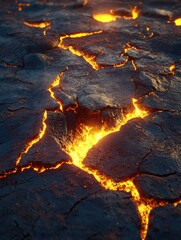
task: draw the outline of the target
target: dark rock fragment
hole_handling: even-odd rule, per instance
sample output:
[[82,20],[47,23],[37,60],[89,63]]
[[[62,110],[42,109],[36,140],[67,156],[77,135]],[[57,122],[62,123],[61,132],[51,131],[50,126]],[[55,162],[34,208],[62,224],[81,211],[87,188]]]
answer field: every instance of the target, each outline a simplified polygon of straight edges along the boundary
[[134,181],[134,182],[138,189],[141,195],[142,196],[146,198],[153,198],[156,200],[175,201],[179,200],[181,197],[181,174],[174,174],[169,176],[163,177],[146,174],[140,174],[142,175],[136,177]]
[[147,234],[146,240],[158,239],[173,240],[180,240],[181,236],[181,231],[180,233],[181,225],[181,206],[180,204],[176,207],[172,206],[174,205],[169,205],[162,207],[156,208],[151,211],[150,220],[148,231],[148,236]]

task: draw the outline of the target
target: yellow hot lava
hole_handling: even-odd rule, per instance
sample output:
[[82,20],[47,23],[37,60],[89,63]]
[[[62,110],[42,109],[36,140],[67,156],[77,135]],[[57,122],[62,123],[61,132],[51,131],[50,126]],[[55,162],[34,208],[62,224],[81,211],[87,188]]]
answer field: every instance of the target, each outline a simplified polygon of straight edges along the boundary
[[17,6],[18,11],[22,11],[23,9],[23,7],[29,7],[30,5],[30,3],[18,3],[18,8]]
[[98,21],[101,22],[105,23],[112,22],[117,20],[118,16],[113,15],[109,13],[101,13],[103,14],[99,13],[95,13],[94,15],[93,13],[93,18]]
[[174,63],[170,65],[170,71],[172,75],[175,75],[175,70],[176,64]]
[[104,127],[98,130],[90,126],[82,126],[81,133],[76,136],[74,140],[70,143],[66,145],[65,150],[71,157],[74,165],[81,169],[89,174],[93,175],[98,182],[106,189],[114,191],[120,191],[131,192],[132,198],[135,202],[137,206],[140,216],[142,224],[141,230],[141,234],[142,240],[146,239],[147,229],[148,231],[149,216],[151,209],[160,205],[161,203],[158,204],[154,201],[149,202],[141,198],[139,193],[134,184],[132,179],[124,182],[116,182],[112,179],[108,177],[96,170],[89,168],[83,164],[83,160],[84,160],[88,152],[94,145],[98,143],[98,141],[109,134],[120,130],[121,126],[125,125],[131,119],[139,117],[143,118],[149,115],[149,112],[139,107],[136,99],[132,99],[134,110],[126,115],[124,119],[117,123],[117,126],[109,130]]
[[137,6],[134,6],[131,10],[132,15],[132,19],[137,19],[139,16],[140,11],[138,10]]
[[68,50],[74,54],[80,57],[80,56],[83,57],[86,62],[90,64],[93,68],[93,69],[97,70],[100,69],[100,66],[96,63],[95,58],[96,60],[96,56],[92,55],[85,54],[85,53],[76,49],[72,46],[65,46],[67,45],[63,43],[64,39],[69,38],[79,38],[89,36],[96,34],[98,34],[102,33],[102,30],[99,31],[92,32],[88,32],[78,33],[62,36],[60,38],[60,42],[58,46],[59,47],[65,50]]
[[48,91],[49,91],[52,98],[56,100],[59,105],[59,108],[62,112],[63,108],[62,104],[60,100],[56,98],[54,93],[53,88],[59,86],[60,85],[60,81],[64,73],[65,72],[63,72],[59,74],[48,89]]
[[126,115],[124,119],[119,122],[118,122],[117,126],[111,129],[106,129],[108,128],[103,127],[98,131],[93,128],[94,127],[88,126],[82,126],[81,133],[80,135],[78,134],[75,140],[70,144],[66,146],[66,152],[72,157],[73,161],[73,163],[77,166],[81,166],[83,160],[86,156],[87,152],[92,148],[92,146],[98,143],[98,141],[107,135],[114,132],[119,131],[121,126],[124,125],[130,120],[134,118],[140,117],[142,118],[146,117],[149,113],[145,110],[139,108],[136,103],[137,100],[133,98],[133,100],[132,98],[134,108],[133,112],[130,113]]
[[45,111],[43,115],[42,123],[42,127],[39,132],[37,136],[29,142],[26,145],[24,149],[20,154],[18,158],[16,160],[16,165],[17,167],[20,162],[22,158],[23,154],[26,154],[32,146],[38,142],[39,142],[39,141],[44,135],[46,131],[47,126],[45,122],[47,118],[47,111]]
[[181,18],[178,18],[174,20],[175,25],[177,26],[181,26]]
[[123,18],[127,20],[135,19],[139,17],[139,11],[137,7],[138,6],[136,6],[131,9],[131,15],[130,17],[126,16],[124,16],[114,15],[112,10],[111,9],[109,13],[95,13],[93,14],[93,18],[97,21],[104,23],[106,23],[113,22],[117,20],[117,18]]
[[39,28],[43,28],[47,27],[51,25],[51,22],[50,21],[36,22],[31,23],[33,22],[24,21],[23,23],[28,26],[31,27]]

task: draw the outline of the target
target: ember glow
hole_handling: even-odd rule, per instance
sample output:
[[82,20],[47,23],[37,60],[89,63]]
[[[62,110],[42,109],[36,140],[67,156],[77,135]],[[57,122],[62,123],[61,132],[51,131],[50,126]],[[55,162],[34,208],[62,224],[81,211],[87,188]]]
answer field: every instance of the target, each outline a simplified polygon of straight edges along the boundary
[[137,101],[136,99],[132,99],[134,108],[134,110],[126,115],[124,119],[117,123],[117,126],[111,129],[107,129],[103,126],[100,130],[96,130],[91,126],[85,126],[83,125],[81,129],[81,133],[77,135],[73,142],[69,144],[67,144],[66,148],[66,152],[72,157],[73,161],[73,162],[76,166],[81,167],[83,161],[86,156],[87,153],[92,147],[94,145],[101,139],[109,134],[120,130],[121,126],[125,125],[128,121],[134,118],[140,117],[143,118],[147,116],[148,116],[149,112],[140,108],[136,103]]
[[48,89],[48,91],[49,91],[52,98],[56,100],[59,105],[59,108],[62,112],[63,109],[62,104],[55,96],[53,89],[54,87],[58,87],[60,85],[60,81],[63,75],[63,72],[59,74]]
[[23,9],[23,7],[29,7],[30,5],[30,3],[18,3],[18,8],[17,6],[18,11],[22,11]]
[[137,7],[138,6],[136,6],[132,8],[131,11],[132,15],[132,19],[137,19],[139,16],[139,11]]
[[111,9],[109,13],[95,13],[93,14],[93,18],[97,21],[104,23],[114,22],[115,21],[119,18],[123,18],[127,20],[136,19],[139,17],[139,11],[137,7],[138,6],[136,6],[132,8],[130,12],[131,12],[131,16],[130,17],[128,16],[124,16],[114,15],[112,10]]
[[29,142],[26,145],[24,149],[20,154],[18,158],[16,160],[16,165],[17,167],[20,162],[24,153],[25,155],[33,145],[40,141],[40,140],[44,135],[46,131],[47,126],[45,122],[47,118],[47,111],[45,111],[43,115],[42,122],[42,126],[37,136]]
[[178,18],[174,20],[175,25],[177,26],[181,26],[181,18]]
[[36,22],[32,22],[24,21],[23,23],[28,26],[31,27],[38,28],[42,28],[42,29],[47,27],[51,25],[51,22],[49,21]]
[[170,65],[170,71],[172,75],[175,75],[175,70],[176,64],[174,63]]
[[105,23],[112,22],[117,20],[118,16],[115,16],[111,14],[107,13],[101,13],[103,14],[100,13],[96,13],[98,14],[93,14],[93,18],[97,21]]
[[116,127],[108,130],[104,127],[98,130],[93,127],[84,125],[82,126],[80,134],[78,134],[72,142],[67,144],[65,150],[71,157],[74,165],[81,169],[89,174],[93,175],[97,181],[101,184],[103,188],[114,191],[120,191],[131,192],[132,198],[135,202],[140,216],[141,222],[141,234],[142,240],[144,240],[146,237],[148,229],[149,217],[150,212],[153,208],[158,206],[157,202],[152,201],[151,203],[142,199],[132,180],[121,182],[118,183],[96,170],[87,167],[83,164],[83,160],[84,160],[89,150],[103,138],[109,134],[115,132],[119,131],[121,127],[127,123],[130,120],[138,117],[143,118],[149,115],[149,112],[143,109],[137,105],[137,100],[133,98],[132,101],[134,108],[134,110],[126,115],[125,118],[118,122]]
[[95,58],[96,60],[96,56],[92,55],[89,55],[83,52],[76,49],[72,46],[68,46],[65,44],[64,43],[64,39],[69,38],[79,38],[89,36],[96,34],[98,34],[102,33],[102,30],[99,31],[91,32],[84,33],[86,32],[81,33],[77,33],[63,36],[60,37],[60,42],[58,46],[59,47],[65,50],[68,50],[74,54],[80,57],[80,56],[83,57],[86,62],[90,64],[93,68],[93,69],[97,70],[100,69],[100,66],[96,63]]

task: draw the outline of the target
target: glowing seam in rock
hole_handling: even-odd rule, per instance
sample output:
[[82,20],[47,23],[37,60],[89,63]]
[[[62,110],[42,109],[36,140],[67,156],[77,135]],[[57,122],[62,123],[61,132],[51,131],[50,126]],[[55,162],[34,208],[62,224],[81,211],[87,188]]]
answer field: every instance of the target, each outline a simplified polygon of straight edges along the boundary
[[22,11],[24,9],[21,7],[29,7],[30,5],[30,3],[18,3],[17,9],[19,10],[17,11]]
[[30,27],[41,28],[49,27],[51,24],[51,22],[50,21],[36,22],[31,22],[33,23],[26,21],[23,22],[23,23],[28,26]]
[[174,63],[170,65],[170,68],[169,68],[172,75],[175,75],[175,72],[176,64]]
[[106,23],[114,22],[115,21],[119,18],[123,18],[127,20],[133,20],[139,17],[139,11],[137,7],[138,6],[136,6],[131,9],[131,14],[130,18],[129,16],[124,16],[114,15],[113,11],[111,10],[110,9],[110,13],[94,13],[93,16],[94,19],[99,22]]
[[178,18],[174,20],[175,25],[177,26],[181,26],[181,18]]
[[140,108],[136,103],[137,101],[136,99],[132,99],[134,108],[133,112],[127,114],[125,118],[118,123],[116,127],[108,130],[103,127],[99,130],[94,130],[94,128],[90,126],[82,126],[82,130],[80,134],[76,136],[72,143],[67,144],[65,150],[71,157],[74,165],[81,169],[89,174],[93,175],[98,182],[106,189],[114,191],[121,190],[119,191],[131,192],[132,198],[136,203],[141,220],[142,224],[141,233],[142,240],[144,240],[146,236],[148,228],[149,216],[151,209],[155,206],[159,206],[153,201],[150,203],[144,202],[140,196],[138,191],[135,186],[132,180],[117,183],[111,179],[95,170],[87,167],[83,164],[83,160],[84,160],[88,151],[101,139],[109,134],[120,130],[121,126],[125,125],[128,121],[134,118],[139,117],[144,118],[150,113]]
[[22,158],[23,154],[26,154],[32,146],[38,142],[39,142],[39,141],[44,135],[46,131],[47,126],[45,122],[47,118],[47,111],[45,111],[43,115],[42,124],[42,126],[37,136],[29,142],[26,144],[25,149],[21,152],[19,156],[16,160],[16,165],[17,167],[20,162]]
[[101,68],[100,67],[96,62],[95,60],[96,56],[92,55],[85,54],[84,52],[77,50],[72,46],[66,46],[63,42],[64,39],[67,38],[79,38],[89,36],[96,34],[99,34],[103,32],[101,29],[100,31],[90,32],[84,33],[86,32],[82,33],[79,33],[73,34],[62,36],[60,38],[60,42],[58,46],[59,47],[65,50],[67,50],[67,49],[74,54],[80,57],[80,56],[84,58],[86,62],[90,64],[93,68],[93,69],[97,70]]
[[62,104],[60,100],[56,98],[54,93],[53,88],[59,86],[60,85],[60,81],[64,73],[63,71],[62,74],[61,72],[53,82],[49,88],[48,87],[48,91],[49,91],[52,98],[56,100],[59,105],[59,108],[62,112],[63,108]]

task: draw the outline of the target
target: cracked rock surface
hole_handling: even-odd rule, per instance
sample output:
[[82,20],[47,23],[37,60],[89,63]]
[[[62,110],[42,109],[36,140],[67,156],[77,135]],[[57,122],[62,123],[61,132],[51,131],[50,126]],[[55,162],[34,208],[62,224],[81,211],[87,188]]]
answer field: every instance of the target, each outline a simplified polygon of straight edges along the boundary
[[[84,0],[29,0],[25,2],[14,0],[0,1],[0,156],[0,240],[19,239],[59,239],[72,240],[76,239],[141,240],[180,240],[181,204],[181,90],[181,27],[176,25],[174,20],[180,18],[181,5],[179,0],[170,1],[164,0],[160,1]],[[96,20],[94,16],[100,13],[107,13],[116,19],[107,23]],[[96,131],[103,130],[108,133],[94,139],[88,148],[92,127]],[[83,126],[87,131],[87,138],[83,139],[84,145],[74,142],[77,136],[83,134]],[[142,117],[141,114],[133,115],[134,111],[148,113]],[[85,152],[83,159],[75,158]],[[125,183],[124,191],[118,187]],[[125,185],[131,182],[132,188]]]
[[[130,195],[122,192],[111,192],[102,190],[101,186],[90,176],[77,168],[70,166],[65,166],[52,174],[51,170],[43,174],[39,174],[29,171],[23,173],[20,177],[18,174],[9,177],[11,178],[2,180],[0,188],[0,212],[1,216],[0,225],[0,235],[2,240],[9,239],[21,239],[25,238],[30,239],[60,239],[60,237],[64,239],[86,239],[90,238],[99,239],[110,239],[115,238],[120,239],[140,239],[139,232],[140,225],[138,215],[134,204],[130,199]],[[126,212],[129,208],[129,214]]]

